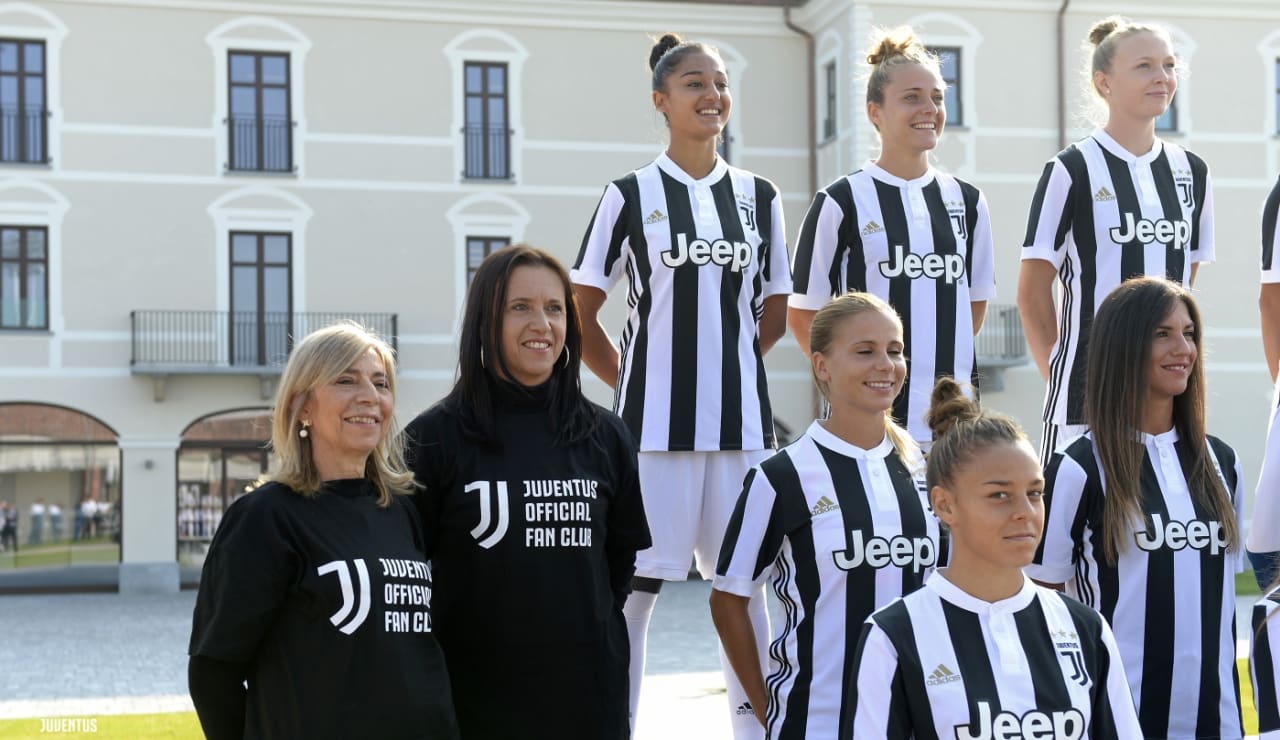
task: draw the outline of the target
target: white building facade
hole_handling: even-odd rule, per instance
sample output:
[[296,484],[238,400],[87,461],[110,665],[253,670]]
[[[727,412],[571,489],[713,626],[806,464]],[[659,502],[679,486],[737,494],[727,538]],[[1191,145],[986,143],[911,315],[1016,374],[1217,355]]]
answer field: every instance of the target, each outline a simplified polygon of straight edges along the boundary
[[[218,0],[45,0],[0,4],[0,469],[0,498],[18,511],[17,548],[0,551],[0,586],[42,587],[95,567],[122,590],[172,589],[193,578],[221,510],[270,468],[265,417],[289,338],[341,317],[357,318],[395,339],[400,357],[398,413],[403,422],[442,396],[454,380],[457,326],[470,270],[496,245],[527,240],[572,261],[604,184],[652,159],[665,146],[661,119],[651,108],[646,60],[652,37],[668,29],[719,46],[735,89],[727,159],[775,181],[784,194],[789,238],[794,239],[812,191],[875,154],[874,131],[866,124],[859,63],[871,25],[909,23],[946,56],[956,92],[937,165],[980,186],[990,199],[1001,304],[1012,304],[1026,214],[1041,166],[1067,140],[1087,132],[1070,115],[1080,108],[1078,43],[1091,21],[1114,10],[1167,24],[1195,73],[1180,89],[1170,138],[1204,156],[1216,177],[1218,262],[1202,271],[1197,288],[1208,323],[1212,428],[1239,449],[1252,476],[1260,459],[1270,386],[1262,360],[1256,305],[1260,205],[1280,169],[1280,9],[1262,1],[1132,3],[1120,8],[1093,3],[1019,2],[941,0],[920,4],[810,0],[787,13],[778,3],[378,0],[249,3]],[[767,359],[777,418],[798,431],[812,418],[813,394],[806,361],[787,339]],[[1013,365],[983,398],[1036,430],[1043,385],[1032,364]],[[993,312],[987,331],[1016,347],[987,351],[1018,363],[1016,315]],[[1065,60],[1067,127],[1058,131],[1058,56]],[[605,319],[620,329],[624,300],[614,295]],[[592,377],[584,385],[602,402],[608,390]],[[53,536],[52,505],[61,511],[60,537]],[[1067,47],[1054,52],[1060,22]]]

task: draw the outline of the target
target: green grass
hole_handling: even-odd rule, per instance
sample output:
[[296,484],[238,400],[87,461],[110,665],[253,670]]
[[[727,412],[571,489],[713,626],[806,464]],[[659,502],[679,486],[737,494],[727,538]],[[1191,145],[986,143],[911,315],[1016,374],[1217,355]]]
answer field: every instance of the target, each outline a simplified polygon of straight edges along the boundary
[[0,553],[0,569],[17,568],[67,566],[91,563],[112,563],[119,562],[119,545],[109,541],[105,536],[94,540],[80,541],[73,544],[65,542],[57,544],[22,547],[15,553],[11,550]]
[[1245,571],[1236,575],[1235,583],[1237,596],[1260,596],[1261,593],[1256,582],[1255,575],[1252,569],[1246,569]]
[[[96,721],[96,732],[53,732],[54,728],[43,728],[42,719],[0,720],[0,739],[41,737],[45,736],[61,738],[91,738],[95,740],[144,740],[156,738],[203,738],[195,712],[175,713],[124,715],[109,715],[76,718]],[[45,718],[50,721],[57,718]]]

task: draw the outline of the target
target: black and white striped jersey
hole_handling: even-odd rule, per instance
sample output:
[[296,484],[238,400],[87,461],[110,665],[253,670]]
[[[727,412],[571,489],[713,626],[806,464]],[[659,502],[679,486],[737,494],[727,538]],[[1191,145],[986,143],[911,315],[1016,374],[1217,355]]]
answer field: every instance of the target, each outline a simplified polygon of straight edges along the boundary
[[1142,737],[1114,636],[1099,614],[1070,598],[1025,579],[1022,589],[1010,598],[992,603],[975,598],[948,581],[940,570],[921,589],[877,611],[866,621],[856,656],[851,701],[855,708],[850,724],[841,728],[840,740],[872,738],[930,740],[1075,740],[1081,738],[1136,740]]
[[1280,246],[1280,178],[1278,178],[1264,205],[1262,217],[1262,250],[1261,255],[1263,283],[1275,283],[1280,282],[1280,261],[1275,253],[1277,246]]
[[[1091,434],[1086,434],[1053,455],[1046,470],[1046,510],[1043,540],[1027,575],[1044,583],[1066,583],[1066,592],[1102,613],[1115,632],[1145,735],[1152,738],[1239,738],[1243,736],[1236,670],[1234,574],[1243,570],[1243,547],[1230,552],[1222,525],[1192,499],[1183,471],[1191,465],[1191,446],[1173,430],[1160,435],[1142,434],[1145,453],[1141,477],[1142,521],[1114,566],[1104,560],[1102,534],[1105,485]],[[1208,438],[1212,460],[1234,500],[1237,522],[1241,524],[1242,476],[1238,457],[1230,447],[1212,436]]]
[[1098,305],[1122,281],[1139,276],[1161,276],[1189,287],[1193,264],[1214,261],[1212,194],[1207,166],[1199,157],[1173,144],[1157,139],[1151,151],[1140,157],[1133,156],[1099,128],[1089,137],[1066,148],[1045,166],[1032,202],[1021,259],[1048,260],[1058,270],[1058,339],[1051,352],[1044,420],[1056,424],[1083,424],[1083,392],[1089,331]]
[[832,297],[851,290],[873,293],[891,304],[902,317],[909,370],[904,389],[895,402],[894,417],[920,443],[927,446],[933,438],[925,419],[935,378],[949,375],[977,387],[971,303],[995,297],[994,259],[990,220],[985,197],[973,185],[930,168],[922,177],[908,181],[892,175],[871,161],[861,169],[841,178],[816,195],[802,224],[793,264],[795,290],[788,304],[799,309],[818,310]]
[[815,420],[801,438],[751,470],[731,518],[720,553],[714,588],[748,598],[765,579],[771,579],[784,620],[770,649],[768,728],[772,739],[835,737],[840,723],[849,684],[851,662],[862,622],[873,610],[920,587],[940,557],[938,524],[928,507],[922,458],[913,450],[913,459],[903,461],[887,437],[877,448],[865,450],[836,437]]
[[772,182],[718,160],[712,172],[702,179],[693,179],[666,155],[606,186],[571,272],[573,282],[609,291],[626,273],[628,313],[621,339],[621,363],[614,408],[632,430],[642,451],[760,450],[775,447],[771,407],[757,333],[765,297],[791,292],[781,197]]
[[1280,587],[1275,587],[1263,596],[1253,607],[1251,617],[1250,673],[1253,697],[1259,720],[1259,737],[1263,740],[1280,740],[1280,617],[1276,617],[1280,609]]

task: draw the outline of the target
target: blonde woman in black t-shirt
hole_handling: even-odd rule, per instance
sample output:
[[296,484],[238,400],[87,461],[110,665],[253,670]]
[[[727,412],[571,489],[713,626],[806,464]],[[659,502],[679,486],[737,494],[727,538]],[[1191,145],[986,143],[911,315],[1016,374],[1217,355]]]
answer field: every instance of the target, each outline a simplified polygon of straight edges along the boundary
[[211,740],[362,737],[455,740],[458,736],[443,659],[432,631],[430,571],[425,561],[426,541],[407,493],[412,480],[404,465],[394,416],[395,368],[392,350],[382,339],[351,323],[315,331],[296,345],[282,375],[273,415],[272,445],[281,465],[273,480],[231,504],[215,535],[203,569],[190,642],[189,687],[203,730]]

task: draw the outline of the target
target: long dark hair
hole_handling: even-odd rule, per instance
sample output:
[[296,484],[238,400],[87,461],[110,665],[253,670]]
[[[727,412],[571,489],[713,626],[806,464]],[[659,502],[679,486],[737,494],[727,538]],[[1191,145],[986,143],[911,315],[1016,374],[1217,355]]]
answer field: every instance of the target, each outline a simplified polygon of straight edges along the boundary
[[1231,498],[1214,466],[1206,436],[1206,384],[1204,367],[1203,324],[1196,303],[1188,291],[1166,279],[1145,277],[1129,280],[1118,287],[1100,304],[1089,334],[1084,411],[1107,485],[1103,515],[1103,551],[1112,564],[1126,548],[1133,526],[1141,524],[1141,477],[1144,449],[1134,438],[1142,423],[1149,383],[1152,340],[1161,321],[1181,302],[1194,325],[1193,339],[1197,355],[1190,371],[1186,390],[1172,400],[1174,427],[1193,453],[1185,479],[1194,501],[1221,522],[1232,550],[1238,545],[1239,535]]
[[580,383],[582,334],[580,317],[568,274],[561,262],[548,252],[525,244],[515,244],[492,252],[478,267],[468,292],[462,323],[457,381],[445,400],[446,405],[459,419],[465,435],[479,442],[500,447],[494,424],[497,394],[500,388],[512,393],[529,393],[528,389],[506,379],[513,377],[502,350],[502,324],[509,280],[516,268],[523,266],[546,267],[558,276],[565,292],[566,323],[564,349],[552,372],[548,395],[549,422],[557,444],[571,444],[588,436],[595,428],[597,408],[584,397]]

